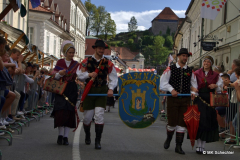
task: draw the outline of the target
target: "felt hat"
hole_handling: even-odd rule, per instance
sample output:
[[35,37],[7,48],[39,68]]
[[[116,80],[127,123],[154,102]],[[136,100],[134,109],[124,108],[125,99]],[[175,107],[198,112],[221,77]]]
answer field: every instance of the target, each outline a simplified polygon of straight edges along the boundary
[[108,47],[107,43],[106,45],[105,42],[103,40],[99,39],[97,39],[95,43],[92,47],[94,49],[97,47],[104,47],[106,50]]
[[176,55],[178,56],[182,54],[187,54],[189,58],[190,55],[191,57],[191,53],[187,51],[189,50],[185,48],[181,48],[178,54]]

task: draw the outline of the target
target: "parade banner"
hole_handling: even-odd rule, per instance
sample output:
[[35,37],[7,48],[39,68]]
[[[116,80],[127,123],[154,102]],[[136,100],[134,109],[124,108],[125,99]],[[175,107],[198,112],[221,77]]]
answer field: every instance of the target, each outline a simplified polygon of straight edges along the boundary
[[221,10],[224,6],[226,4],[227,0],[203,0],[202,3],[201,13],[201,17],[204,18],[208,19],[215,20],[215,19]]
[[119,113],[120,117],[124,123],[128,126],[132,128],[145,128],[149,126],[154,123],[157,118],[159,111],[159,91],[160,77],[152,73],[146,72],[138,73],[140,72],[134,72],[132,73],[125,74],[121,76],[120,76],[118,80],[119,86],[119,95],[120,93],[119,102]]

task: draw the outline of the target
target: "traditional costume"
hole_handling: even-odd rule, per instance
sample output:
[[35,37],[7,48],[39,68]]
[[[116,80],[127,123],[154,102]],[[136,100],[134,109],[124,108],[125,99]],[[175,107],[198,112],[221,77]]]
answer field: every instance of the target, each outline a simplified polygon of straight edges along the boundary
[[[216,90],[217,92],[220,91],[223,86],[223,82],[221,78],[218,73],[214,72],[211,68],[208,72],[203,70],[205,69],[203,68],[198,69],[200,70],[195,71],[195,74],[197,79],[198,91],[199,96],[195,98],[194,103],[198,105],[198,109],[200,113],[200,118],[198,132],[196,138],[198,147],[197,148],[196,152],[201,154],[203,150],[204,152],[205,143],[214,142],[219,140],[218,124],[217,119],[217,114],[215,108],[209,107],[208,104],[210,104],[210,92],[215,92],[215,89],[211,89],[208,86],[211,84],[215,84],[219,87]],[[207,56],[203,59],[206,60],[206,59],[210,60],[212,65],[214,64],[214,60],[211,56]]]
[[[170,147],[170,143],[175,130],[176,130],[176,145],[175,152],[182,154],[185,154],[181,147],[184,138],[184,134],[186,129],[186,125],[183,118],[184,118],[184,114],[187,110],[187,106],[190,104],[191,98],[192,97],[181,97],[177,96],[179,97],[168,97],[167,100],[167,115],[168,119],[167,132],[167,139],[164,144],[164,148],[167,149]],[[178,92],[180,94],[190,94],[190,90],[191,86],[195,87],[196,89],[197,85],[196,78],[192,72],[192,69],[186,65],[182,68],[180,66],[177,62],[176,64],[172,65],[165,70],[161,77],[160,82],[160,88],[162,91],[166,91],[169,95],[174,90]],[[184,48],[183,47],[177,55],[178,56],[182,54],[186,54],[190,56],[189,52]],[[191,93],[195,94],[194,92]]]
[[[68,145],[68,135],[71,127],[72,128],[76,128],[75,110],[75,106],[77,101],[78,96],[78,92],[77,85],[75,81],[76,77],[76,72],[79,65],[79,63],[78,62],[73,60],[69,61],[65,59],[62,59],[58,60],[56,65],[54,69],[55,73],[56,71],[55,78],[58,79],[62,78],[63,81],[67,81],[68,83],[63,95],[56,94],[55,96],[54,109],[52,115],[54,118],[54,128],[58,127],[59,133],[58,140],[57,142],[60,146],[62,143],[62,139],[64,145]],[[70,48],[74,48],[75,49],[71,41],[64,41],[62,44],[61,49],[65,57],[67,52]],[[67,74],[65,76],[61,76],[59,73],[60,70],[64,70],[65,68]]]
[[[97,77],[96,77],[94,82],[89,92],[89,94],[105,94],[109,91],[107,90],[109,89],[113,90],[117,84],[118,79],[116,71],[114,66],[112,62],[104,57],[103,55],[101,59],[96,59],[94,55],[92,56],[87,58],[83,60],[80,64],[78,71],[77,70],[78,77],[81,81],[85,81],[87,83],[90,81],[91,77],[89,77],[89,73],[90,73],[94,72],[97,67],[98,67],[101,60],[103,60]],[[96,134],[95,143],[95,148],[97,149],[101,149],[100,141],[101,139],[101,135],[103,131],[104,123],[104,112],[106,105],[107,101],[107,97],[96,97],[98,96],[93,97],[87,96],[83,102],[84,116],[83,124],[85,133],[86,133],[85,141],[86,145],[91,143],[90,135],[90,131],[91,123],[93,116],[95,117],[95,130]],[[107,48],[102,40],[96,40],[95,45],[91,47],[95,48],[94,49],[97,47],[103,47]],[[107,84],[107,75],[109,78],[109,83],[107,87]]]

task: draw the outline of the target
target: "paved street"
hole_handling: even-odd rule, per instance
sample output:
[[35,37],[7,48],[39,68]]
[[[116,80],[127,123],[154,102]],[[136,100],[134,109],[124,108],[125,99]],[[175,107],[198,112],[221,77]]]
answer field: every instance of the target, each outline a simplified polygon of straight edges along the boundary
[[[186,153],[186,155],[179,155],[174,152],[175,144],[173,139],[171,146],[168,150],[163,149],[163,144],[166,137],[165,132],[165,122],[160,121],[159,119],[150,127],[143,129],[133,129],[129,128],[122,123],[120,117],[119,119],[117,104],[115,108],[111,108],[111,112],[105,114],[105,122],[104,131],[101,144],[102,144],[102,150],[94,150],[94,142],[95,134],[94,129],[94,124],[92,124],[92,145],[84,145],[84,130],[80,127],[75,134],[71,131],[69,138],[70,146],[58,146],[56,143],[58,131],[57,129],[53,129],[53,119],[47,115],[38,122],[34,121],[31,122],[30,127],[24,127],[22,135],[13,134],[13,145],[9,147],[5,140],[0,139],[0,148],[3,154],[3,160],[12,160],[16,159],[21,160],[70,160],[74,159],[89,160],[110,160],[123,159],[136,160],[134,159],[142,160],[149,159],[153,160],[162,159],[172,159],[170,160],[189,159],[199,160],[203,158],[206,159],[216,159],[220,160],[233,159],[239,159],[240,155],[240,149],[234,149],[235,153],[232,155],[197,155],[190,145],[190,140],[185,139],[183,146],[183,149]],[[207,144],[205,149],[212,151],[223,151],[223,145],[220,141],[215,143]],[[80,113],[80,117],[82,118],[82,113]]]

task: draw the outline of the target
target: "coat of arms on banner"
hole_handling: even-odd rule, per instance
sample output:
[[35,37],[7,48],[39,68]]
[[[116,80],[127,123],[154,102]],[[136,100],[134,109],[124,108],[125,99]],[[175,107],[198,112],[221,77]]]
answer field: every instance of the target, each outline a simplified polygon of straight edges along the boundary
[[123,122],[128,126],[132,128],[144,128],[149,126],[154,123],[157,118],[159,111],[159,89],[160,77],[152,73],[147,73],[141,72],[143,73],[133,72],[135,73],[131,73],[125,74],[119,77],[119,95],[120,93],[119,102],[119,114]]

